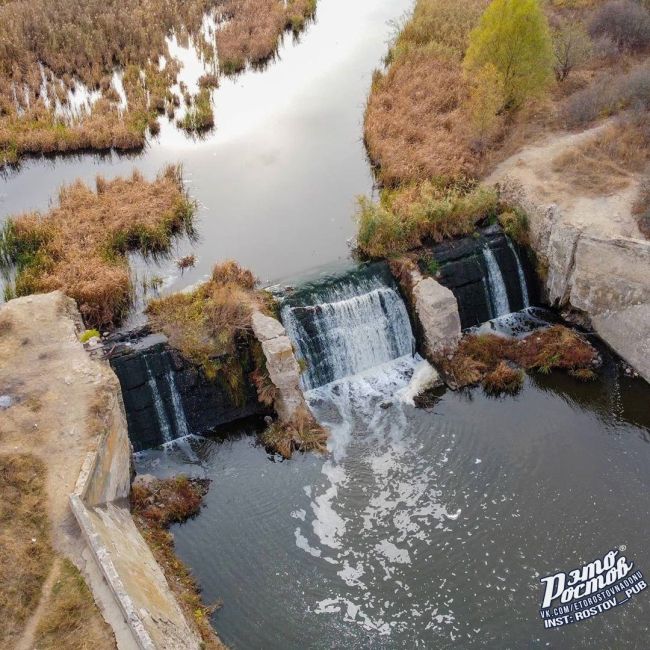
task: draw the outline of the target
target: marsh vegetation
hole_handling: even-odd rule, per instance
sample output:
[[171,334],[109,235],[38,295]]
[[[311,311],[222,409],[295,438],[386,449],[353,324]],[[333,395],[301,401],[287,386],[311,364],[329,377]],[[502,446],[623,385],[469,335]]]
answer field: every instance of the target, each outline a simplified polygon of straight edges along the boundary
[[168,254],[174,238],[181,235],[192,236],[195,205],[184,189],[180,168],[169,166],[151,182],[135,171],[129,178],[118,178],[108,181],[101,177],[97,177],[94,190],[80,181],[60,189],[57,203],[45,214],[37,212],[8,217],[0,234],[0,264],[6,272],[15,272],[15,282],[7,286],[5,298],[52,291],[60,289],[76,300],[86,324],[98,328],[118,324],[130,309],[134,289],[126,255],[134,250],[151,257]]

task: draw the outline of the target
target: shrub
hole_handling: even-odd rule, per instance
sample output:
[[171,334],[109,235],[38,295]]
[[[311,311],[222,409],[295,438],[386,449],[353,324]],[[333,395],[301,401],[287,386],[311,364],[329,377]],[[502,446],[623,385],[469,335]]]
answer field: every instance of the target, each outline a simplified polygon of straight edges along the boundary
[[552,34],[555,76],[558,81],[564,81],[575,68],[585,63],[589,58],[592,52],[592,44],[588,33],[582,23],[574,20],[564,20],[554,29]]
[[487,64],[493,64],[500,76],[504,95],[505,107],[518,107],[527,98],[539,94],[544,91],[550,79],[552,56],[551,42],[547,20],[537,0],[493,0],[482,15],[479,25],[471,33],[468,47],[464,61],[464,67],[469,74],[474,74]]
[[570,128],[582,127],[599,118],[610,116],[628,108],[634,108],[641,111],[647,110],[650,106],[650,64],[644,63],[634,68],[624,75],[607,75],[597,82],[577,92],[569,98],[561,109],[561,118],[565,125]]
[[452,386],[461,387],[482,382],[488,392],[506,392],[505,388],[514,389],[521,385],[522,377],[516,377],[517,370],[508,365],[513,363],[525,370],[537,370],[545,374],[554,369],[561,369],[581,379],[594,378],[593,368],[599,364],[599,356],[594,347],[572,329],[559,325],[545,329],[535,331],[522,339],[508,338],[491,334],[476,335],[470,334],[463,337],[456,351],[452,356],[440,355],[436,363]]
[[607,36],[618,46],[619,50],[637,51],[646,49],[650,44],[650,14],[646,8],[631,0],[611,0],[600,7],[595,11],[589,23],[589,31],[593,38]]
[[129,179],[119,178],[107,181],[98,176],[95,191],[80,181],[61,188],[57,204],[47,214],[31,213],[9,218],[0,237],[0,266],[16,269],[15,292],[18,296],[60,289],[76,300],[86,324],[99,328],[115,325],[126,315],[131,304],[133,289],[126,255],[132,250],[153,257],[167,254],[175,237],[183,234],[193,236],[194,202],[189,199],[183,186],[180,167],[169,166],[153,181],[148,181],[135,171]]

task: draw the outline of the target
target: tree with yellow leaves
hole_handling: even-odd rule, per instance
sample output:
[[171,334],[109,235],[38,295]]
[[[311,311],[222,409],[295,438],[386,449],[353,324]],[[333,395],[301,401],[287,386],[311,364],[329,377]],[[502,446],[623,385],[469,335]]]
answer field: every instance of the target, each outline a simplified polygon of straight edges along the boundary
[[496,71],[503,94],[503,109],[514,109],[530,97],[542,93],[552,79],[553,50],[548,23],[538,0],[493,0],[483,14],[478,26],[471,32],[469,44],[464,61],[464,68],[469,77],[484,74],[486,64],[492,75]]

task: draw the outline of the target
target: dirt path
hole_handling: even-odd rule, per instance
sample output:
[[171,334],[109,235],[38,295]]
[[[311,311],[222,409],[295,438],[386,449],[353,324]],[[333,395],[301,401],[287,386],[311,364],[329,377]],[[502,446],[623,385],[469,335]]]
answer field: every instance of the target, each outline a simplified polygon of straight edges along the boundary
[[[95,446],[98,432],[92,407],[111,380],[106,377],[107,369],[92,361],[78,341],[71,301],[59,293],[54,301],[51,294],[26,297],[3,305],[0,313],[0,453],[30,453],[40,458],[46,465],[47,512],[52,528],[52,545],[57,553],[68,557],[82,569],[83,565],[81,554],[85,546],[68,505],[68,496],[72,492],[85,456]],[[44,595],[34,616],[30,619],[19,647],[30,648],[41,609],[45,604],[60,564],[58,559],[44,585]],[[114,639],[106,638],[106,647],[115,647]],[[95,616],[100,617],[99,610],[95,609]]]
[[560,155],[595,137],[610,125],[608,121],[598,126],[579,133],[556,133],[533,145],[526,147],[500,164],[484,181],[491,185],[508,179],[522,185],[533,202],[539,204],[558,204],[563,220],[591,234],[607,237],[622,236],[636,238],[642,238],[630,209],[638,192],[639,178],[630,175],[628,185],[620,190],[597,196],[580,190],[561,173],[553,170],[553,161]]

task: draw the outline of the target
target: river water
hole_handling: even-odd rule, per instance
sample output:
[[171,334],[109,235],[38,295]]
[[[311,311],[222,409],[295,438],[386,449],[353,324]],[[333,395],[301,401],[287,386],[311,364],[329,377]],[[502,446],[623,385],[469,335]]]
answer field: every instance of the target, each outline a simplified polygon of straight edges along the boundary
[[[214,95],[215,131],[202,140],[191,140],[161,117],[161,132],[140,156],[77,156],[47,160],[29,160],[0,180],[0,218],[25,210],[46,209],[60,185],[80,177],[92,183],[97,173],[109,177],[130,173],[135,167],[151,178],[167,163],[182,163],[190,194],[199,201],[199,244],[183,243],[176,254],[197,253],[198,265],[180,276],[171,262],[154,271],[164,278],[166,290],[177,290],[204,278],[216,261],[233,258],[256,273],[265,283],[294,278],[309,270],[345,264],[349,257],[348,239],[354,234],[355,197],[372,190],[372,178],[362,141],[362,117],[373,69],[380,65],[391,30],[388,22],[406,12],[411,0],[319,0],[316,22],[308,26],[298,41],[287,35],[276,60],[260,71],[250,71],[233,78],[222,78]],[[178,51],[187,65],[182,77],[190,84],[203,71],[191,51]]]
[[207,603],[223,597],[225,606],[214,615],[214,624],[225,642],[233,648],[297,649],[322,648],[647,648],[650,608],[647,591],[611,612],[562,628],[545,630],[538,613],[542,595],[539,578],[595,560],[611,549],[623,548],[638,570],[650,572],[650,549],[646,543],[650,510],[650,387],[642,381],[626,378],[616,363],[608,360],[598,382],[585,384],[563,375],[527,377],[524,389],[516,398],[490,399],[479,388],[464,392],[443,391],[433,409],[424,411],[405,404],[396,397],[413,370],[414,360],[406,357],[308,392],[314,413],[333,430],[329,456],[301,455],[282,463],[257,446],[252,423],[222,439],[194,439],[184,446],[140,453],[137,471],[166,475],[182,471],[213,480],[201,516],[173,529],[177,550],[198,576]]

